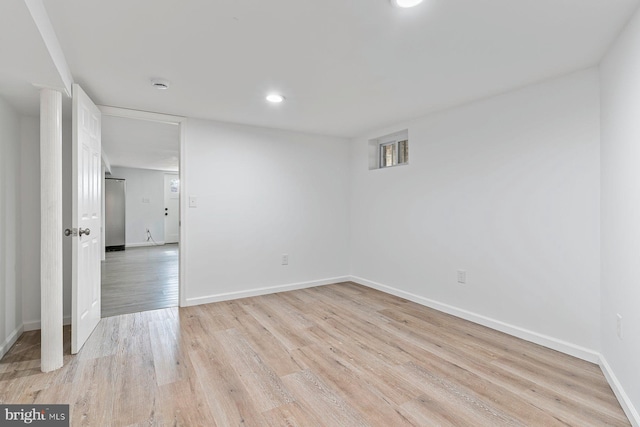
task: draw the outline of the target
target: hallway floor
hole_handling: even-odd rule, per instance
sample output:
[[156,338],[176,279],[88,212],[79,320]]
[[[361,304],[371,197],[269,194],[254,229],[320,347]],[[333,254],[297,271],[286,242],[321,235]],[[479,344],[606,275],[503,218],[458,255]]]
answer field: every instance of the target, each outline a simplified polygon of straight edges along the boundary
[[118,315],[178,306],[179,285],[178,270],[178,257],[179,247],[176,243],[170,245],[130,248],[124,251],[106,252],[106,259],[102,264],[102,318]]

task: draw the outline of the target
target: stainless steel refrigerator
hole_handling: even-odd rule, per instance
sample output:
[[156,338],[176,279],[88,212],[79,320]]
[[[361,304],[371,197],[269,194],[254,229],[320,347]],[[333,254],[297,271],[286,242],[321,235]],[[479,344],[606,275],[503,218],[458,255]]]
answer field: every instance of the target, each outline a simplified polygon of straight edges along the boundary
[[125,197],[126,189],[126,184],[124,179],[110,178],[105,178],[105,245],[107,251],[116,251],[125,249],[125,213],[126,201]]

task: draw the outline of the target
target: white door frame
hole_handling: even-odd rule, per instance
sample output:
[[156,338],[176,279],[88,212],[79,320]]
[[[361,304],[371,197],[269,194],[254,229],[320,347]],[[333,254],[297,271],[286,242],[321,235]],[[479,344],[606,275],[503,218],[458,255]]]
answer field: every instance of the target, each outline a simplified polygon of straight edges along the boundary
[[185,180],[185,136],[187,121],[187,117],[176,116],[150,112],[107,106],[97,105],[103,115],[117,117],[150,121],[173,124],[178,125],[180,130],[180,149],[179,170],[180,188],[179,211],[180,224],[179,229],[179,306],[182,307],[186,306],[186,246],[186,230],[187,225],[185,220],[186,216],[186,197],[182,196],[187,194]]

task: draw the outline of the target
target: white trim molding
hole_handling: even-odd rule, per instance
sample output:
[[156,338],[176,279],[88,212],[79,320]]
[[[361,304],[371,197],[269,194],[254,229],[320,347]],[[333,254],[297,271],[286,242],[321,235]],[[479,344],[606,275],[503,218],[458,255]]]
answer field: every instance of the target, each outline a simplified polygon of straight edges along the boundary
[[145,247],[156,246],[161,246],[165,245],[165,241],[155,242],[151,242],[131,243],[125,244],[125,248]]
[[179,171],[180,188],[179,197],[179,241],[180,247],[178,264],[179,262],[179,306],[183,307],[187,305],[187,256],[187,230],[188,222],[187,224],[188,194],[188,185],[186,175],[187,166],[186,157],[186,142],[187,120],[180,121],[180,148]]
[[598,363],[603,373],[629,420],[634,427],[640,427],[640,414],[629,397],[624,390],[621,384],[603,355],[600,355]]
[[598,352],[549,336],[532,331],[494,319],[456,307],[433,300],[359,277],[355,276],[350,276],[350,281],[397,296],[434,309],[505,333],[581,359],[593,363],[598,363],[600,356]]
[[349,276],[341,276],[339,277],[331,278],[297,283],[273,286],[269,287],[260,287],[242,291],[225,293],[206,296],[193,298],[186,298],[184,306],[193,306],[218,302],[276,293],[289,291],[345,282],[349,281]]
[[[41,321],[39,320],[33,320],[29,321],[25,321],[23,324],[22,328],[22,332],[26,332],[40,330],[41,328]],[[65,316],[63,319],[63,326],[66,326],[71,325],[71,316],[69,315],[70,316]]]
[[180,214],[179,237],[180,246],[179,255],[179,307],[189,306],[186,298],[187,290],[187,259],[186,255],[187,247],[187,230],[186,212],[187,204],[186,197],[181,196],[188,194],[187,190],[186,169],[186,127],[188,120],[186,117],[170,115],[166,114],[101,105],[97,105],[102,114],[108,116],[142,120],[173,124],[180,127],[180,157],[179,161],[180,189],[180,195],[179,208]]
[[110,106],[96,105],[102,114],[115,117],[117,117],[144,120],[178,125],[185,121],[185,117],[145,111],[128,109],[124,108]]
[[20,325],[13,331],[9,335],[1,345],[0,343],[0,360],[8,352],[22,334],[24,331],[24,326]]

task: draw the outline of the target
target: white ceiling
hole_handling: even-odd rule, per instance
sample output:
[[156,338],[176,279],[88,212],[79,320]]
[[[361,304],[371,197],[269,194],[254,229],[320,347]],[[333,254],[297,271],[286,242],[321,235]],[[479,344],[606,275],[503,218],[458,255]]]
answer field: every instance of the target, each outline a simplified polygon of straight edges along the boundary
[[[413,9],[390,8],[388,0],[135,0],[43,0],[74,77],[98,104],[331,135],[352,136],[434,111],[498,93],[551,77],[597,64],[638,4],[638,0],[430,0]],[[0,12],[0,93],[17,104],[22,98],[7,93],[49,74],[39,63],[41,46],[31,52],[33,34],[23,16],[7,16],[3,11],[21,0],[3,0]],[[268,105],[263,99],[269,91],[281,91],[288,99],[281,105]],[[151,77],[167,78],[172,84],[169,91],[157,91],[148,83]]]
[[49,55],[48,51],[24,1],[20,0],[0,0],[0,95],[8,101],[21,113],[34,116],[39,114],[39,90],[33,84],[63,89],[64,85]]
[[179,171],[179,152],[180,134],[178,125],[158,122],[102,115],[102,147],[111,166],[116,166],[169,171]]

